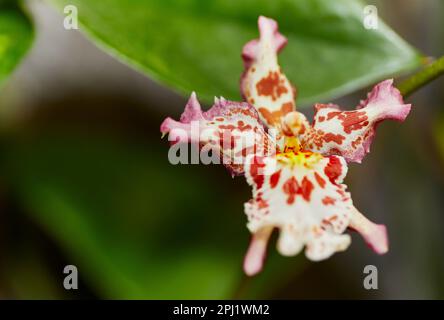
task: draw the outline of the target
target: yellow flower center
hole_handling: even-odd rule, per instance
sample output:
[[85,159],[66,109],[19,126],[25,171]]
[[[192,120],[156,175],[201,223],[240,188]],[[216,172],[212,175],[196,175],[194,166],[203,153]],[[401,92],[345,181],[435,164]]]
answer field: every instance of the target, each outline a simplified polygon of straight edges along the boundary
[[301,146],[298,138],[293,136],[294,137],[286,137],[284,150],[276,155],[278,161],[286,164],[292,166],[303,166],[307,168],[311,168],[324,157],[320,154],[309,151],[305,151],[301,150]]

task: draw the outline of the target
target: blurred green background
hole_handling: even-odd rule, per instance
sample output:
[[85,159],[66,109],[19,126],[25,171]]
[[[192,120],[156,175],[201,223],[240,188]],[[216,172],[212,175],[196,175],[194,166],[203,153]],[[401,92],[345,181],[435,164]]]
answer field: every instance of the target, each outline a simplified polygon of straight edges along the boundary
[[[242,272],[242,260],[249,238],[242,204],[251,197],[251,191],[243,178],[232,179],[223,167],[198,165],[176,166],[168,164],[168,141],[160,139],[159,125],[166,116],[179,117],[186,101],[185,97],[139,73],[98,49],[82,32],[63,29],[63,13],[43,0],[25,1],[25,7],[34,21],[35,37],[33,46],[1,90],[0,99],[0,299],[159,298],[368,298],[394,299],[405,298],[428,299],[444,298],[444,187],[444,78],[440,78],[408,99],[415,106],[405,123],[385,123],[380,127],[371,152],[361,165],[351,164],[346,180],[357,207],[371,219],[388,225],[391,252],[377,257],[356,234],[349,250],[323,262],[309,263],[303,255],[287,259],[278,255],[272,242],[264,272],[256,277],[247,279]],[[438,56],[444,53],[444,0],[391,0],[370,2],[377,5],[379,16],[400,35],[426,56]],[[168,83],[176,82],[178,92],[187,91],[194,81],[187,82],[181,76],[192,71],[193,64],[184,59],[186,67],[178,71],[177,77],[165,78],[163,69],[155,70],[154,77]],[[301,107],[306,107],[317,97],[337,96],[356,87],[347,86],[333,93],[325,76],[322,86],[302,97]],[[66,291],[63,287],[63,267],[69,264],[78,266],[80,283],[78,291]],[[237,73],[227,72],[209,87],[215,96],[232,92],[231,84],[218,90],[218,81],[237,79],[242,71],[240,60],[232,65]],[[379,290],[363,289],[363,269],[369,263],[378,267]],[[365,95],[367,88],[333,101],[351,108]],[[310,77],[322,77],[321,73],[296,75],[298,68],[295,64],[288,72],[290,77],[302,77],[302,87],[313,88]],[[334,61],[319,53],[317,57],[335,71]],[[151,70],[153,58],[143,61],[142,71]],[[370,51],[369,56],[385,64],[378,56],[383,51]],[[390,69],[383,71],[368,70],[378,79]],[[305,43],[302,38],[290,52],[296,52]],[[344,79],[347,75],[343,65],[336,68]],[[290,66],[292,57],[289,53],[283,61]],[[351,69],[360,63],[348,59]],[[371,84],[362,78],[359,87]],[[198,70],[203,74],[209,67],[204,65]],[[196,82],[205,92],[205,82]],[[162,34],[162,29],[147,32]],[[305,108],[306,114],[312,114],[311,108]],[[122,54],[132,55],[131,48]],[[104,14],[104,22],[111,18]],[[332,46],[340,46],[337,40]]]

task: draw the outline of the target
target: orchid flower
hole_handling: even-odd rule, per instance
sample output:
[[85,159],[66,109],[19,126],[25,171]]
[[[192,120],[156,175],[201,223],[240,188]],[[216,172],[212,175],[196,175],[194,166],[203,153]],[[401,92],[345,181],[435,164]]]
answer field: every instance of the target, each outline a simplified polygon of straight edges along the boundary
[[[326,259],[336,252],[343,251],[350,245],[351,237],[344,231],[351,229],[358,231],[371,248],[380,255],[388,252],[388,240],[385,226],[371,222],[354,207],[351,197],[343,181],[347,172],[347,162],[360,162],[369,151],[377,124],[386,119],[403,121],[411,110],[411,104],[404,104],[401,94],[393,85],[393,80],[386,80],[376,85],[363,101],[353,111],[342,111],[339,106],[331,104],[316,104],[313,123],[309,123],[304,115],[296,110],[295,97],[297,92],[280,69],[277,56],[288,40],[278,32],[278,25],[274,20],[261,16],[258,22],[260,37],[247,43],[241,51],[245,69],[241,78],[241,92],[246,102],[234,102],[217,98],[212,108],[203,113],[194,92],[191,96],[179,121],[168,118],[161,124],[161,133],[170,135],[169,141],[195,143],[216,153],[233,175],[245,175],[247,181],[253,188],[253,197],[245,205],[245,212],[248,220],[247,227],[252,234],[252,239],[244,260],[244,270],[247,275],[254,275],[262,269],[268,241],[274,229],[280,230],[276,248],[282,255],[293,256],[305,249],[305,254],[308,259],[315,261]],[[192,134],[193,123],[199,124],[198,134]],[[185,135],[175,134],[184,131]]]

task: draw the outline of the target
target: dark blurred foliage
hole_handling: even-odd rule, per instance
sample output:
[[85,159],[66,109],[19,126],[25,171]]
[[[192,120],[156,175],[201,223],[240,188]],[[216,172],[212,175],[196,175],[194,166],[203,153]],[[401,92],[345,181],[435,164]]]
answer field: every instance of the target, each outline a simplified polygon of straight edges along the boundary
[[[167,160],[168,142],[160,139],[159,124],[167,115],[178,116],[186,101],[103,53],[76,31],[64,32],[60,15],[41,1],[29,1],[37,28],[37,38],[33,49],[4,89],[0,99],[2,143],[0,197],[0,298],[199,298],[203,297],[302,298],[444,298],[444,214],[444,138],[444,79],[440,78],[408,99],[415,107],[405,123],[385,123],[381,125],[370,155],[359,165],[351,165],[346,180],[357,207],[370,218],[388,226],[391,245],[390,253],[380,257],[372,253],[358,236],[354,235],[350,249],[324,262],[310,263],[301,255],[294,258],[279,257],[272,245],[264,274],[249,280],[242,275],[241,262],[249,239],[242,204],[250,198],[250,189],[242,178],[232,179],[221,166],[171,166]],[[405,39],[430,57],[444,54],[444,3],[438,0],[376,1],[380,16]],[[80,288],[77,292],[63,290],[63,266],[74,263],[79,268]],[[363,288],[363,267],[368,264],[377,265],[379,273],[379,290],[370,291]],[[365,94],[365,90],[338,100],[339,104],[351,107]]]

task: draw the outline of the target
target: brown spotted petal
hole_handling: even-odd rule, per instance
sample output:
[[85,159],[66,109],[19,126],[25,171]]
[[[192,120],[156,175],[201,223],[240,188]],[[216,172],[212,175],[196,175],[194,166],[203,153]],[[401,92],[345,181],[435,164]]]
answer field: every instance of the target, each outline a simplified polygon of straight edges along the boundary
[[282,255],[290,256],[297,255],[305,246],[305,254],[310,260],[317,261],[326,259],[336,252],[345,250],[349,246],[351,239],[344,231],[349,227],[354,229],[361,233],[370,246],[378,253],[383,254],[388,250],[387,236],[384,226],[372,223],[357,211],[345,186],[342,182],[347,170],[347,165],[344,159],[338,156],[323,157],[322,155],[309,152],[299,152],[267,157],[249,156],[246,165],[246,177],[248,182],[253,188],[253,199],[245,204],[245,211],[248,218],[247,226],[253,236],[244,261],[244,269],[247,275],[253,275],[259,272],[262,268],[268,240],[274,228],[278,228],[280,232],[277,245],[278,250]]
[[301,138],[302,145],[305,149],[321,153],[324,155],[341,155],[349,162],[360,162],[369,151],[371,143],[374,137],[377,124],[384,120],[388,119],[400,121],[404,121],[411,109],[411,104],[404,104],[401,94],[393,85],[393,80],[389,79],[382,82],[375,86],[372,91],[368,94],[368,98],[359,105],[356,110],[348,111],[341,111],[338,106],[329,104],[317,104],[315,107],[314,121],[310,130],[307,130]]
[[272,140],[265,131],[257,112],[252,106],[247,103],[241,103],[229,101],[222,99],[216,99],[214,104],[208,111],[203,112],[194,92],[190,98],[181,116],[179,122],[170,118],[165,119],[161,125],[160,130],[163,134],[169,134],[169,139],[173,145],[179,142],[186,143],[190,142],[196,145],[200,151],[199,157],[201,161],[205,154],[207,160],[210,155],[216,155],[216,159],[212,159],[212,163],[221,163],[225,165],[233,175],[238,175],[243,174],[246,157],[251,154],[266,155],[270,155],[275,153],[275,146]]
[[281,122],[281,117],[287,113],[295,109],[295,94],[294,89],[287,78],[281,71],[277,57],[278,52],[285,46],[287,39],[278,32],[278,24],[272,19],[261,16],[258,22],[260,37],[247,43],[243,48],[242,57],[244,61],[245,70],[241,78],[241,91],[244,99],[255,107],[259,112],[261,119],[270,127],[278,127]]

